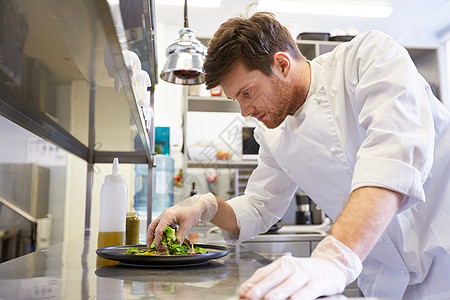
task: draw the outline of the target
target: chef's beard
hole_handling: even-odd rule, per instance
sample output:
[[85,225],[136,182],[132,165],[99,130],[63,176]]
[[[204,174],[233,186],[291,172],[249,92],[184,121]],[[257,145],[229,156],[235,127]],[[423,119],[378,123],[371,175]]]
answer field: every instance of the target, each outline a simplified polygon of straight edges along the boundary
[[266,116],[262,122],[267,128],[272,129],[278,127],[285,119],[289,115],[293,115],[300,106],[298,105],[298,101],[301,101],[306,94],[302,90],[298,88],[296,89],[292,83],[282,80],[276,76],[272,76],[274,84],[273,87],[272,99],[269,100],[275,103],[275,110],[266,112]]

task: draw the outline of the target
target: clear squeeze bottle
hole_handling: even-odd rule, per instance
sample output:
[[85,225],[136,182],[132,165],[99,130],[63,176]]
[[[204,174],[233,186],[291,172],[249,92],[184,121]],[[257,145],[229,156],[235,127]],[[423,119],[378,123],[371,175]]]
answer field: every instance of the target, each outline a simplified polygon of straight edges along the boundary
[[[112,174],[106,176],[100,192],[100,216],[99,223],[98,248],[124,245],[125,239],[127,204],[127,187],[125,183],[125,178],[119,174],[119,163],[118,158],[114,158],[112,170]],[[104,266],[117,264],[117,262],[101,258],[97,256],[97,268]]]

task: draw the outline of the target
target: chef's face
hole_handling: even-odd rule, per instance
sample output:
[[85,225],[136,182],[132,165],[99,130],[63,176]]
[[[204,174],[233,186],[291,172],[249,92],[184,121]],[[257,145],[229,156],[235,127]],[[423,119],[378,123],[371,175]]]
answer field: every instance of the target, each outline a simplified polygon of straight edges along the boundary
[[293,114],[295,111],[294,105],[296,92],[292,84],[283,77],[275,75],[267,76],[258,70],[248,71],[242,63],[240,63],[225,75],[221,83],[222,89],[228,98],[238,100],[243,117],[251,116],[256,118],[264,124],[268,128],[276,128],[281,124],[288,114]]

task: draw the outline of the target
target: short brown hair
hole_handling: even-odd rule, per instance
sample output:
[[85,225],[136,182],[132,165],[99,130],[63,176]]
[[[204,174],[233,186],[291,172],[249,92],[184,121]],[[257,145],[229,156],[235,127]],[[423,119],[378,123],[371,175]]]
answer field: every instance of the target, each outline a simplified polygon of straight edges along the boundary
[[229,19],[219,27],[209,44],[206,58],[203,67],[205,74],[206,88],[210,89],[217,86],[221,83],[223,77],[238,63],[242,61],[245,67],[249,70],[259,70],[267,76],[272,75],[271,67],[273,55],[277,52],[287,52],[296,59],[300,59],[302,56],[295,42],[287,28],[280,24],[275,18],[273,14],[266,12],[260,12],[253,14],[250,18],[238,17]]

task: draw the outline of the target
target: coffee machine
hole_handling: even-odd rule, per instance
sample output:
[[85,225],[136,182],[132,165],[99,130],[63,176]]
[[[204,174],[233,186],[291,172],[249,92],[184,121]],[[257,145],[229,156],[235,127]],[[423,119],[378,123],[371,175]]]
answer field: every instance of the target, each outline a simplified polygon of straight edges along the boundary
[[311,204],[311,200],[306,194],[302,193],[298,194],[296,194],[296,199],[297,209],[295,217],[295,223],[301,225],[312,225],[312,216],[310,208]]

